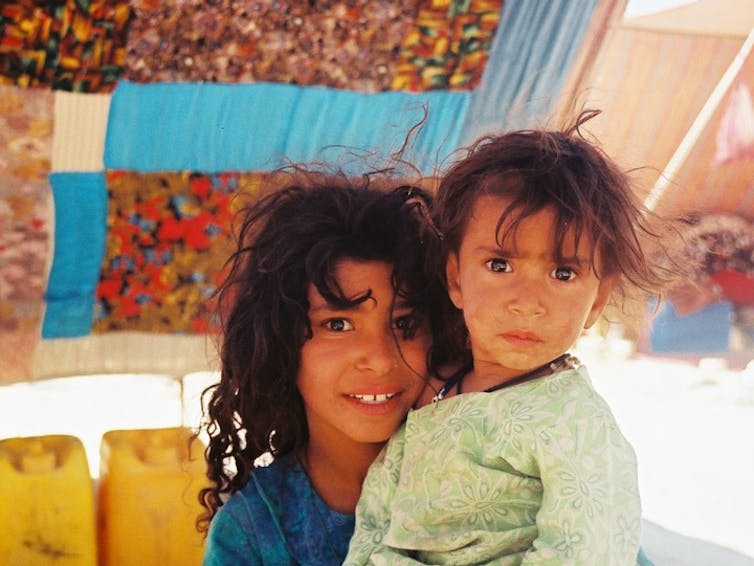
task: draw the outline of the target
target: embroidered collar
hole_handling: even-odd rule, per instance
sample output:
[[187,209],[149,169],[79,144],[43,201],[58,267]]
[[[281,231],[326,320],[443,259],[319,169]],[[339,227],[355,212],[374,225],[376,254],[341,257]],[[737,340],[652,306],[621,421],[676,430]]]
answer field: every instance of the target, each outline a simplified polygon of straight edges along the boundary
[[[552,361],[514,378],[494,385],[484,390],[484,392],[492,392],[504,388],[512,386],[541,377],[543,377],[565,369],[571,369],[579,367],[581,363],[576,357],[568,353],[565,353]],[[473,364],[468,364],[451,376],[433,398],[431,402],[435,403],[443,399],[453,387],[456,387],[456,394],[460,394],[463,380],[473,368]]]

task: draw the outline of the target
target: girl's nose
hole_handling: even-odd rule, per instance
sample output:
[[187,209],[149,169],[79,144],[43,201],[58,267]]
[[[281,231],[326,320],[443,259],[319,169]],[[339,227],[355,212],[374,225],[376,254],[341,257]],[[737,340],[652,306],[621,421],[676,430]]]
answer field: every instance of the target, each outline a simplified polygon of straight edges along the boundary
[[362,342],[357,360],[357,366],[359,369],[368,370],[380,375],[388,373],[398,365],[398,349],[393,336],[390,333],[371,337],[366,337]]
[[509,312],[518,316],[524,316],[535,317],[543,315],[545,313],[545,309],[539,301],[533,300],[515,300],[509,302],[508,307]]
[[509,312],[515,315],[520,316],[534,317],[543,315],[546,311],[544,303],[536,290],[536,284],[532,282],[523,280],[515,289],[511,289],[512,293],[507,302],[507,308]]

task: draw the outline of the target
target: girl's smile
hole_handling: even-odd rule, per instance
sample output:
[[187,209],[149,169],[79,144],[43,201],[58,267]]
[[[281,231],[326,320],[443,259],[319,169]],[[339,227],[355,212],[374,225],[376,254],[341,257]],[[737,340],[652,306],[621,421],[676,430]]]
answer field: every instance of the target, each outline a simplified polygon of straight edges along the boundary
[[412,337],[405,336],[406,329],[416,327],[416,315],[410,306],[395,298],[391,282],[392,266],[386,262],[343,259],[337,264],[335,276],[344,294],[349,299],[367,298],[352,306],[332,305],[311,285],[309,295],[309,315],[313,335],[302,345],[297,384],[305,405],[311,442],[316,443],[321,437],[336,438],[338,442],[384,442],[396,429],[422,389],[427,371],[426,358],[431,339],[426,324],[419,323]]

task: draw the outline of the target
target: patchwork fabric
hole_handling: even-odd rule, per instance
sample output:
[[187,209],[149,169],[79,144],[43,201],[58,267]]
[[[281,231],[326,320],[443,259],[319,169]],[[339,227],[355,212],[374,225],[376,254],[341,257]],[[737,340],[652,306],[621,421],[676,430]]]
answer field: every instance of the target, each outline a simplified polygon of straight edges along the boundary
[[371,167],[384,168],[386,157],[402,148],[411,127],[425,121],[411,137],[408,150],[403,156],[425,174],[433,174],[443,159],[456,149],[471,93],[438,91],[420,93],[394,92],[366,93],[327,88],[267,83],[236,84],[192,83],[139,83],[121,81],[112,96],[105,146],[104,162],[107,169],[130,170],[143,172],[182,171],[222,172],[227,171],[270,171],[288,162],[327,162],[343,168],[348,173],[360,174]]
[[256,192],[262,178],[260,174],[227,173],[212,175],[185,172],[176,173],[144,174],[113,170],[106,175],[110,200],[107,224],[108,234],[105,257],[97,290],[97,304],[94,331],[131,330],[162,332],[205,333],[211,328],[212,295],[223,276],[223,267],[232,250],[231,225],[236,194]]
[[462,146],[469,145],[482,136],[508,130],[537,127],[546,123],[567,76],[587,36],[592,17],[600,4],[600,0],[549,0],[545,2],[512,1],[505,3],[500,15],[498,28],[489,51],[488,71],[474,92],[460,138]]
[[125,54],[126,32],[130,14],[129,0],[92,1],[88,0],[23,0],[3,2],[0,8],[0,83],[29,87],[47,86],[59,90],[87,92],[110,92],[121,74]]
[[42,338],[63,338],[82,336],[90,333],[93,319],[95,288],[103,256],[106,225],[107,197],[104,172],[80,173],[51,173],[49,179],[55,204],[54,254],[45,297],[47,303],[42,330]]
[[53,97],[51,91],[32,91],[0,85],[0,369],[0,380],[25,376],[30,369],[26,366],[37,340],[43,312],[43,299],[47,266],[49,261],[52,212],[47,179],[49,171],[52,133]]
[[[244,0],[10,0],[0,2],[0,381],[41,375],[32,361],[48,344],[67,349],[69,360],[91,358],[90,343],[77,337],[123,329],[127,335],[158,332],[202,333],[212,328],[210,298],[230,252],[230,219],[238,196],[255,188],[271,172],[291,162],[342,170],[347,176],[387,168],[434,178],[454,156],[455,151],[489,129],[509,128],[512,120],[544,115],[577,52],[598,0],[506,3],[502,0],[283,0],[252,2]],[[115,361],[97,365],[113,372],[127,366]],[[35,343],[41,338],[76,338]]]
[[210,3],[203,0],[173,0],[159,2],[143,1],[134,2],[135,21],[131,25],[128,39],[125,78],[140,82],[212,81],[217,82],[274,82],[322,86],[371,92],[389,90],[402,40],[414,24],[418,0],[356,0],[352,1],[320,0],[313,2],[298,0],[281,0],[274,2],[250,2],[231,0]]
[[436,89],[474,89],[479,82],[485,67],[493,38],[497,29],[503,2],[499,0],[421,0],[418,15],[410,32],[403,42],[396,75],[391,84],[391,89],[417,91]]
[[111,94],[90,94],[55,91],[54,130],[52,148],[52,161],[51,166],[53,171],[91,172],[103,170],[104,141]]

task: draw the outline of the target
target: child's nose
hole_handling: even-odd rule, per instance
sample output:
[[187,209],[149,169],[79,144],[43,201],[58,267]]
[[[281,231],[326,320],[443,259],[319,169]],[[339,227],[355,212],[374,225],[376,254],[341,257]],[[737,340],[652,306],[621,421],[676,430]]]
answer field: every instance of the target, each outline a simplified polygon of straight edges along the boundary
[[542,316],[545,312],[545,308],[543,300],[536,291],[536,287],[529,282],[522,280],[516,291],[509,300],[507,306],[508,311],[518,316]]
[[508,306],[508,310],[512,313],[519,316],[540,316],[544,314],[545,310],[543,306],[539,301],[527,298],[525,299],[511,301]]
[[357,366],[360,369],[370,370],[379,375],[387,373],[398,365],[398,352],[394,337],[389,334],[375,335],[371,337],[365,337],[362,341],[357,360]]

